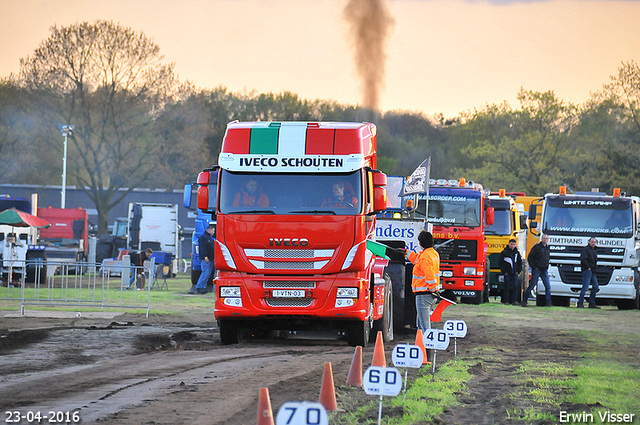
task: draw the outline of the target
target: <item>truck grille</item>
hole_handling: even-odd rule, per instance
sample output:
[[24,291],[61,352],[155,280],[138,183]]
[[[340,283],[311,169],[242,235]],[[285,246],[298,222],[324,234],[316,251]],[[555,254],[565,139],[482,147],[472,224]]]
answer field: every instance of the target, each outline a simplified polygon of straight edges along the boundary
[[335,251],[331,249],[322,250],[306,249],[245,249],[244,252],[247,257],[254,257],[278,259],[308,259],[332,257]]
[[[571,285],[582,285],[582,271],[574,271],[574,264],[569,266],[559,266],[560,277],[563,283]],[[608,284],[613,272],[613,268],[607,267],[598,266],[596,273],[596,277],[598,281],[599,286],[604,286]]]
[[[441,261],[475,261],[477,258],[477,242],[474,240],[454,240],[438,248],[437,248]],[[447,241],[449,239],[435,239],[435,245],[441,244]]]
[[500,254],[498,253],[493,253],[488,255],[490,265],[490,269],[499,269],[499,260]]
[[277,289],[281,288],[294,289],[316,289],[316,282],[312,281],[263,281],[263,288],[268,289]]
[[280,270],[319,270],[323,268],[330,260],[318,261],[302,261],[298,262],[292,261],[271,261],[249,260],[255,267],[259,269]]
[[266,302],[268,306],[273,307],[310,307],[314,299],[308,298],[265,298],[265,302]]
[[[580,255],[583,248],[582,246],[549,245],[550,247],[550,263],[554,265],[567,264],[580,265]],[[625,250],[623,248],[597,247],[598,265],[607,266],[621,266],[624,260]]]

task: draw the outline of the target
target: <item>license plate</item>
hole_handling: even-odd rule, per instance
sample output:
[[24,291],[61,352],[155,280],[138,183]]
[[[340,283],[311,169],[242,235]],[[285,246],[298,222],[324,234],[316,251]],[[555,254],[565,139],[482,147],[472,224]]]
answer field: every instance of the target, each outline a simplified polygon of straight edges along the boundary
[[454,295],[461,296],[474,296],[476,295],[475,291],[452,291]]
[[304,290],[273,290],[271,295],[275,298],[304,298],[306,294]]
[[441,276],[444,277],[453,277],[453,272],[451,271],[441,271]]

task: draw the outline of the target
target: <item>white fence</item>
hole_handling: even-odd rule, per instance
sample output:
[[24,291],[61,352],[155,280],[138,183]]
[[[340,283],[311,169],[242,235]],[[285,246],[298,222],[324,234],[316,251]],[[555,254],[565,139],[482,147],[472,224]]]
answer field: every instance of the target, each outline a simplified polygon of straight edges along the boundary
[[[151,290],[159,287],[156,272],[155,261],[152,257],[149,267],[130,266],[129,256],[125,256],[122,261],[108,265],[83,262],[51,262],[44,260],[14,261],[8,266],[4,265],[2,275],[2,285],[7,288],[0,288],[0,300],[21,301],[20,311],[22,315],[26,306],[60,307],[64,308],[73,307],[145,309],[147,318],[149,314]],[[136,277],[131,279],[132,274]]]

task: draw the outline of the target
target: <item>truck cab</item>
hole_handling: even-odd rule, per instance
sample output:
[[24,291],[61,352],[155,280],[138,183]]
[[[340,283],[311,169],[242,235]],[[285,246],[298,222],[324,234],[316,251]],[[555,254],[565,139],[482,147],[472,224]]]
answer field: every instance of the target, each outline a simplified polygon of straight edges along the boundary
[[[638,270],[640,255],[640,198],[633,196],[627,196],[617,189],[610,195],[597,191],[568,194],[565,186],[561,186],[558,193],[545,194],[542,212],[541,232],[549,236],[550,258],[549,275],[553,305],[569,306],[571,298],[578,298],[582,285],[580,255],[582,248],[586,246],[590,237],[597,237],[598,266],[596,272],[599,288],[596,299],[599,304],[613,304],[622,310],[640,308],[640,278]],[[544,287],[538,283],[538,304],[544,303]],[[535,216],[536,210],[534,205],[530,211],[530,216]]]
[[[500,271],[499,262],[500,254],[508,244],[510,239],[516,239],[516,246],[522,257],[523,261],[522,273],[519,277],[521,292],[528,284],[528,267],[526,263],[527,235],[526,217],[524,213],[524,208],[518,207],[517,200],[519,195],[524,196],[524,193],[508,193],[503,189],[487,197],[494,210],[494,223],[485,229],[485,239],[487,243],[487,253],[490,265],[489,284],[491,296],[501,295],[504,287],[504,277]],[[517,301],[522,301],[520,293]]]
[[198,208],[216,217],[217,235],[215,246],[216,291],[215,316],[219,323],[222,343],[237,343],[245,330],[335,329],[345,331],[350,345],[366,345],[373,330],[382,330],[386,339],[392,339],[391,283],[383,279],[383,270],[387,261],[373,255],[366,247],[367,240],[375,238],[376,214],[386,208],[386,175],[377,170],[376,126],[369,123],[285,122],[233,122],[228,125],[217,166],[198,175]]

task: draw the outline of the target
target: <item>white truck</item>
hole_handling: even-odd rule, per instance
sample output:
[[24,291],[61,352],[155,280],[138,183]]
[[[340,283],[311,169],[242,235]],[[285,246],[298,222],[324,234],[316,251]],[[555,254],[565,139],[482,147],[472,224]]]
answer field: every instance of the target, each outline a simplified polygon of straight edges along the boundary
[[[178,205],[165,203],[130,203],[128,209],[128,217],[116,219],[113,226],[112,236],[116,238],[126,238],[125,248],[129,250],[144,250],[148,248],[153,248],[156,259],[156,264],[163,264],[171,266],[171,275],[175,275],[178,270],[178,262],[181,255],[180,251],[181,227],[178,223]],[[119,260],[104,259],[103,264],[107,265],[115,271]]]
[[[612,197],[597,191],[566,194],[566,187],[562,186],[558,194],[545,194],[540,231],[549,236],[550,256],[549,274],[553,304],[569,306],[572,298],[579,297],[582,284],[580,261],[581,249],[586,246],[589,238],[593,236],[597,238],[598,266],[596,276],[600,287],[597,297],[597,304],[613,304],[622,310],[640,308],[640,279],[638,268],[640,261],[640,198],[633,196],[626,196],[615,188]],[[537,305],[545,305],[544,287],[539,280],[537,291]],[[532,205],[529,212],[529,217],[535,217],[537,205]],[[533,222],[531,226],[535,227],[538,223]]]

